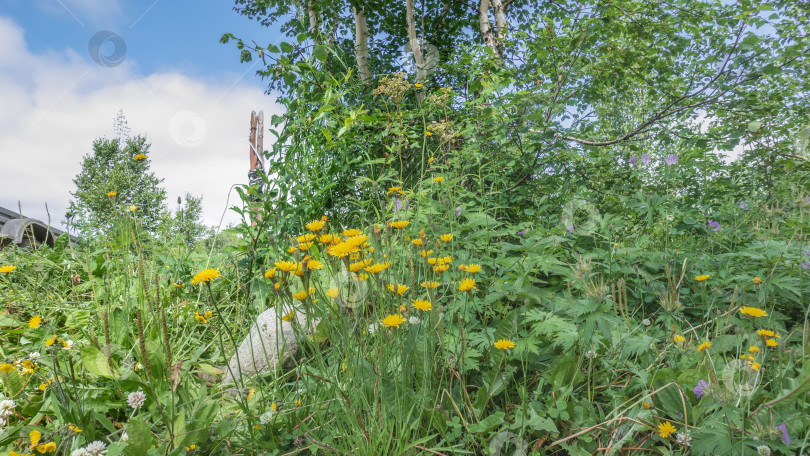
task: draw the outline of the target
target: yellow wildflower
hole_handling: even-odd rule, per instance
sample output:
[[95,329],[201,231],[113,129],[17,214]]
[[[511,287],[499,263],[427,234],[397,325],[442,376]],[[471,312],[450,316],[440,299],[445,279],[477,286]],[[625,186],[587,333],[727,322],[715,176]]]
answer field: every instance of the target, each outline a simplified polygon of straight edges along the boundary
[[300,243],[310,242],[314,240],[316,236],[312,233],[308,233],[297,237],[296,240]]
[[42,320],[41,316],[37,315],[34,315],[29,321],[29,328],[34,329],[40,326]]
[[671,434],[675,432],[676,432],[676,428],[668,421],[666,421],[658,426],[659,431],[658,432],[661,437],[666,438]]
[[48,346],[52,346],[56,341],[58,336],[55,333],[50,339],[46,340],[45,345]]
[[0,273],[5,273],[7,274],[13,272],[16,268],[16,266],[12,265],[2,265],[4,266],[0,266]]
[[434,266],[433,270],[437,273],[442,273],[448,270],[449,268],[449,266],[445,264],[440,264],[435,266]]
[[368,272],[373,274],[377,274],[390,267],[391,263],[386,261],[387,262],[377,263],[375,264],[364,269]]
[[200,323],[202,324],[206,324],[210,321],[203,315],[200,315],[199,312],[195,312],[195,320]]
[[307,268],[310,270],[319,270],[323,269],[323,264],[318,260],[310,259],[307,263]]
[[438,176],[433,179],[435,182],[440,183],[443,181],[444,177],[440,176]]
[[407,320],[399,315],[390,315],[381,320],[381,325],[388,327],[398,327]]
[[476,289],[475,279],[469,278],[467,278],[462,281],[459,286],[459,291],[468,291]]
[[425,281],[420,283],[421,286],[427,289],[430,289],[438,287],[440,285],[439,282],[433,281]]
[[12,364],[4,363],[0,365],[0,372],[5,373],[9,373],[15,370],[15,368]]
[[111,191],[106,194],[108,198],[113,198],[117,196],[117,192],[113,191]]
[[311,230],[309,231],[317,232],[321,230],[325,225],[326,222],[323,220],[313,220],[305,225],[306,229]]
[[646,401],[643,402],[643,407],[646,409],[650,409],[651,407],[651,403]]
[[394,186],[396,187],[390,187],[387,192],[387,195],[391,195],[393,193],[398,193],[404,195],[404,192],[402,191],[402,187]]
[[29,434],[29,436],[31,443],[31,448],[33,448],[37,446],[38,445],[41,438],[42,433],[36,430],[32,430]]
[[741,307],[740,312],[745,315],[748,315],[755,318],[758,317],[764,317],[768,315],[766,311],[758,308],[752,307]]
[[289,272],[294,270],[297,268],[297,264],[293,262],[285,261],[280,261],[275,263],[275,266],[280,270],[284,272]]
[[337,287],[333,287],[333,288],[328,289],[326,293],[330,298],[336,299],[339,295],[339,290]]
[[774,339],[767,339],[765,342],[768,347],[774,348],[778,346],[778,342]]
[[480,271],[481,269],[481,265],[477,264],[469,264],[465,269],[468,273],[474,274]]
[[422,311],[430,311],[432,307],[432,305],[430,301],[419,299],[414,300],[412,306]]
[[129,208],[130,211],[133,212],[137,210],[137,207],[134,205],[130,205]]
[[75,433],[81,433],[82,431],[79,427],[74,424],[69,424],[68,429],[74,432]]
[[303,290],[300,291],[292,295],[292,297],[300,301],[304,301],[308,296],[307,292]]
[[277,269],[279,268],[275,267],[266,271],[264,275],[265,278],[270,279],[275,277]]
[[711,347],[712,346],[711,342],[707,342],[709,341],[705,342],[704,342],[698,346],[698,351],[701,352]]
[[754,277],[752,280],[754,284],[760,284],[762,282],[761,278],[757,277]]
[[760,350],[761,349],[757,346],[751,346],[748,351],[752,353],[758,353]]
[[506,350],[515,348],[515,343],[510,340],[502,339],[497,341],[493,344],[495,348],[497,348],[501,350]]
[[414,245],[421,246],[423,245],[423,241],[421,238],[417,238],[411,241]]
[[673,338],[673,341],[678,344],[683,343],[685,342],[685,338],[683,336],[679,335],[675,335]]
[[763,329],[761,329],[757,331],[757,334],[761,336],[762,337],[774,337],[775,335],[776,334],[772,331]]
[[57,447],[56,443],[54,442],[48,442],[48,443],[37,445],[36,448],[37,452],[44,454],[50,452],[56,451]]
[[450,242],[453,238],[454,235],[452,233],[448,233],[440,236],[441,241],[446,242]]
[[414,86],[416,88],[422,88],[423,86],[423,84],[417,83],[415,83]]
[[695,280],[701,282],[706,280],[711,276],[709,275],[700,275],[695,277]]
[[218,270],[212,268],[201,271],[194,275],[192,282],[192,285],[195,285],[199,283],[210,283],[214,279],[221,277],[221,276]]
[[318,242],[322,244],[328,244],[332,242],[335,238],[332,234],[323,234],[318,238]]
[[287,322],[291,321],[295,314],[295,310],[293,309],[281,317],[282,321],[287,321]]
[[356,273],[363,269],[367,267],[371,264],[372,260],[371,258],[358,262],[350,264],[349,267],[350,272]]
[[760,370],[761,366],[761,364],[756,362],[754,362],[750,364],[750,366],[753,370],[758,371]]
[[351,237],[356,236],[362,234],[362,231],[361,231],[357,229],[347,229],[349,230],[345,230],[342,232],[342,236],[347,237]]
[[434,250],[422,250],[419,252],[422,257],[425,258],[434,252],[432,251]]
[[408,221],[394,221],[396,222],[391,222],[391,226],[395,227],[393,228],[401,229],[406,227],[410,222]]
[[428,163],[432,164],[434,161],[434,157],[430,157],[428,160]]
[[137,154],[134,158],[134,160],[138,161],[146,159],[148,157],[144,154]]
[[429,131],[426,131],[425,134],[427,136],[432,136],[433,133]]
[[403,295],[409,288],[407,285],[401,284],[390,284],[389,283],[388,288],[391,292],[399,295]]

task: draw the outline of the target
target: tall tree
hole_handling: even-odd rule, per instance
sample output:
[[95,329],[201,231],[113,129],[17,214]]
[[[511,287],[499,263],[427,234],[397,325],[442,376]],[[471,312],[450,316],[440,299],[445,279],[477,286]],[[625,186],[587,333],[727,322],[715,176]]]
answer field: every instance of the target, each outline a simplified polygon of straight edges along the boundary
[[114,219],[123,211],[129,211],[142,225],[148,232],[155,232],[161,221],[161,216],[165,209],[166,192],[161,186],[163,180],[150,171],[149,144],[143,136],[129,137],[129,130],[121,112],[116,119],[115,130],[118,137],[113,139],[99,138],[93,142],[93,152],[83,157],[81,171],[73,180],[76,188],[69,205],[69,209],[73,225],[84,235],[91,235],[108,231],[112,227]]

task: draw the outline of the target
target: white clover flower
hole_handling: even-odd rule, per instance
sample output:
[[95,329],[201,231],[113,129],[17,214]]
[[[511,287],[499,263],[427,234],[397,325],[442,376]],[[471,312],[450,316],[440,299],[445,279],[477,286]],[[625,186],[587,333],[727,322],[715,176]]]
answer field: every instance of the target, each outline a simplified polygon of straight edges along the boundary
[[645,326],[647,326],[651,325],[651,320],[650,320],[646,318],[642,320],[642,324]]
[[677,433],[676,436],[676,442],[687,447],[691,446],[692,435],[691,434]]
[[121,435],[120,440],[120,441],[125,442],[125,443],[129,441],[129,437],[126,431]]
[[127,402],[129,406],[136,410],[142,407],[145,403],[146,397],[143,391],[139,390],[129,394],[127,398]]
[[597,353],[596,352],[592,350],[589,350],[585,352],[584,357],[590,359],[594,359],[597,357]]
[[13,414],[13,411],[16,406],[17,405],[15,401],[9,399],[5,399],[0,402],[0,417],[4,418],[8,416]]
[[63,349],[66,350],[70,350],[74,345],[74,341],[72,340],[68,340],[64,342]]
[[416,325],[420,323],[420,319],[415,316],[410,316],[408,320],[410,325]]
[[273,417],[273,413],[272,411],[268,411],[264,413],[259,417],[260,424],[265,425],[271,422]]
[[30,360],[34,361],[40,358],[40,356],[41,356],[39,352],[33,352],[29,354],[28,357]]
[[771,456],[771,450],[768,446],[764,445],[761,445],[756,448],[757,450],[758,455],[763,456]]
[[106,444],[101,441],[95,441],[85,446],[85,450],[89,456],[104,456],[106,453]]
[[71,453],[71,456],[89,456],[89,454],[85,448],[79,448],[75,450],[74,449]]
[[369,325],[368,331],[370,334],[374,334],[377,329],[377,324],[375,323],[373,323]]

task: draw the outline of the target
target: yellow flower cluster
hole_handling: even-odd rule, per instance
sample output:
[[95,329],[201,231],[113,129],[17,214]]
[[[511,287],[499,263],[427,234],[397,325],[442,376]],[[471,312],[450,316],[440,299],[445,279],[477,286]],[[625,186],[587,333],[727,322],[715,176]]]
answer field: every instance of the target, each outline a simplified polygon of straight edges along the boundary
[[196,285],[200,283],[210,283],[214,279],[221,277],[221,276],[218,270],[212,268],[201,271],[194,275],[192,282],[192,285]]
[[12,272],[16,269],[16,266],[14,265],[4,265],[0,266],[0,273],[8,274]]
[[760,317],[764,317],[768,315],[766,311],[758,308],[752,307],[740,307],[740,311],[743,315],[747,315],[755,318]]
[[201,324],[205,324],[209,323],[209,322],[212,317],[212,312],[210,311],[205,311],[202,315],[197,312],[195,312],[195,320]]

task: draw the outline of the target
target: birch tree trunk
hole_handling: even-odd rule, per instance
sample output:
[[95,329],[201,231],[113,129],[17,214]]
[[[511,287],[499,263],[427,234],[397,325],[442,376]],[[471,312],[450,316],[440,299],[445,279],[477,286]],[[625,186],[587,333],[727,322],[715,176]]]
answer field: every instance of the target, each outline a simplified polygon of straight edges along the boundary
[[495,18],[495,22],[498,41],[505,35],[506,29],[506,24],[505,7],[501,0],[491,0],[491,5],[492,5]]
[[362,82],[367,83],[371,78],[371,73],[369,65],[368,48],[368,33],[367,20],[363,10],[358,11],[354,6],[352,10],[355,22],[355,47],[354,47],[358,68],[358,73]]
[[479,27],[485,43],[495,54],[500,61],[503,57],[503,55],[498,40],[491,26],[488,15],[489,5],[489,0],[481,0],[479,8]]
[[406,0],[406,12],[407,28],[409,44],[414,56],[417,69],[417,82],[424,83],[426,78],[424,73],[425,63],[424,57],[416,35],[414,15],[414,4],[413,0]]
[[310,33],[314,40],[314,36],[317,31],[317,17],[316,13],[314,9],[314,0],[306,0],[304,6],[308,14],[310,26]]

